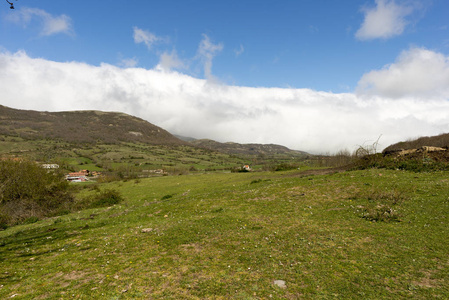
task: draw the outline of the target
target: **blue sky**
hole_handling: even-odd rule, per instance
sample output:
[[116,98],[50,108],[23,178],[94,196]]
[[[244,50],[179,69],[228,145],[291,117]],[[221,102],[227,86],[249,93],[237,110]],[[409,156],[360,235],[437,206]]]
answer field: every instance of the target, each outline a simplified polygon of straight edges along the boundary
[[[7,92],[0,100],[0,104],[21,108],[42,110],[87,109],[121,110],[141,117],[174,133],[216,139],[222,141],[280,143],[296,149],[320,152],[322,139],[336,139],[323,150],[334,151],[338,148],[350,148],[383,134],[386,145],[399,139],[449,131],[446,115],[442,115],[448,99],[449,2],[445,0],[361,0],[209,1],[200,0],[166,1],[80,1],[16,0],[13,11],[6,2],[0,6],[0,50],[3,62],[0,74],[6,89],[18,89],[23,93]],[[92,90],[92,95],[98,95],[89,101],[79,98],[94,97],[72,89],[70,82]],[[321,116],[327,127],[309,125]],[[115,82],[107,93],[100,89],[111,82],[111,75]],[[263,124],[268,121],[280,127],[265,129]],[[40,94],[54,95],[55,99],[36,98]],[[435,111],[439,113],[438,122],[429,118]],[[362,123],[371,117],[377,126]],[[57,77],[75,76],[66,82]],[[98,73],[89,83],[82,80]],[[33,79],[25,82],[19,80],[33,75]],[[158,106],[155,97],[164,103],[165,107]],[[198,116],[210,123],[196,122]],[[293,128],[310,128],[296,133]],[[192,108],[191,117],[183,115]],[[248,123],[247,133],[240,129]],[[399,126],[405,119],[408,127]],[[195,125],[209,129],[196,129]],[[391,130],[392,123],[397,129]]]

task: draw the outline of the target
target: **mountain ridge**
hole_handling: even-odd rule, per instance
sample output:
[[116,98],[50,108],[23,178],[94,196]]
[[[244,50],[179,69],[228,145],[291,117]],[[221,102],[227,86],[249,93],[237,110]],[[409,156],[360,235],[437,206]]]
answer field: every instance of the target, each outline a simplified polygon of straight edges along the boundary
[[15,136],[27,139],[49,139],[60,140],[71,143],[87,143],[96,144],[100,143],[115,144],[123,142],[135,142],[153,145],[165,145],[170,146],[187,145],[229,154],[262,155],[278,154],[307,155],[308,153],[296,150],[292,150],[282,145],[270,144],[242,144],[231,142],[222,143],[209,139],[197,139],[174,135],[162,128],[140,118],[121,112],[109,112],[93,110],[69,111],[53,112],[16,109],[0,105],[0,135]]
[[284,146],[275,144],[259,144],[253,143],[243,144],[232,142],[228,142],[222,143],[209,139],[200,139],[189,142],[198,147],[204,148],[212,150],[221,151],[230,154],[262,155],[279,154],[306,155],[309,153],[297,150],[292,150]]
[[100,142],[113,144],[121,142],[141,142],[150,144],[179,145],[187,143],[175,137],[167,131],[140,118],[123,113],[117,112],[107,112],[90,110],[80,111],[44,112],[29,110],[19,110],[0,105],[0,134],[11,136],[17,136],[28,139],[59,139],[67,142],[76,143],[96,143]]

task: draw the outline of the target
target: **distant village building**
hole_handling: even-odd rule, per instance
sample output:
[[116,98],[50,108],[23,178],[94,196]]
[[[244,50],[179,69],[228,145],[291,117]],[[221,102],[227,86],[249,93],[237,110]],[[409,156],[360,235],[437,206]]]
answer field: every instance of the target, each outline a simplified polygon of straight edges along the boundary
[[251,169],[249,165],[244,165],[242,168],[242,169],[247,171],[251,171]]
[[154,169],[150,170],[144,170],[141,172],[146,173],[152,173],[161,175],[165,175],[168,174],[165,170],[161,169]]
[[89,178],[96,178],[101,175],[101,172],[95,171],[83,170],[78,171],[80,172],[72,172],[66,175],[66,179],[67,181],[76,182],[80,182],[89,181]]
[[89,170],[82,170],[78,172],[72,172],[67,175],[66,176],[66,180],[73,182],[83,182],[88,181],[87,175],[88,177],[90,174]]
[[58,169],[59,167],[59,165],[57,164],[42,164],[41,166],[45,169]]
[[88,178],[86,176],[82,176],[70,175],[70,174],[66,176],[66,180],[72,182],[83,182],[88,181]]

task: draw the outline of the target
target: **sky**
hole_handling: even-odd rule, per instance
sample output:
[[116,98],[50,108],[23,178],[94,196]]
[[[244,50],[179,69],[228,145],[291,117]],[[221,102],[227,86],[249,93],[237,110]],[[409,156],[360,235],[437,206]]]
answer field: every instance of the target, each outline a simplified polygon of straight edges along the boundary
[[399,141],[449,132],[449,1],[445,0],[269,0],[209,1],[203,0],[127,1],[105,0],[84,2],[64,0],[13,0],[14,9],[6,2],[0,5],[0,104],[13,108],[44,111],[97,110],[123,112],[142,118],[175,134],[195,138],[207,138],[225,142],[278,144],[315,154],[334,153],[345,149],[351,151],[379,140],[379,150]]

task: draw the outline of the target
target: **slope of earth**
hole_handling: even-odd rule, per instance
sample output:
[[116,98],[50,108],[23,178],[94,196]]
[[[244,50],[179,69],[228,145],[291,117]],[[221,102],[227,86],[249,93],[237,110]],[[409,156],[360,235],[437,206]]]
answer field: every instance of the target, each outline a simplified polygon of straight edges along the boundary
[[21,110],[0,106],[0,156],[5,157],[23,157],[45,163],[59,164],[67,170],[76,171],[83,169],[126,173],[138,176],[146,176],[141,173],[159,169],[165,169],[172,173],[200,170],[229,170],[239,168],[243,165],[251,165],[251,169],[269,169],[276,165],[290,163],[297,165],[309,157],[304,152],[294,151],[280,145],[243,145],[232,143],[223,144],[211,141],[205,143],[194,141],[190,143],[179,139],[161,128],[141,119],[121,113],[94,111],[44,112]]
[[230,142],[224,143],[217,142],[209,139],[202,139],[198,140],[194,140],[189,143],[199,147],[215,150],[225,153],[234,154],[257,155],[283,155],[298,156],[306,157],[310,154],[300,151],[292,150],[284,146],[272,144],[242,144]]
[[402,150],[412,149],[416,149],[420,148],[424,146],[441,147],[449,147],[449,133],[445,134],[437,135],[438,136],[422,137],[414,140],[404,141],[397,143],[391,145],[384,149],[384,153]]
[[126,178],[141,177],[147,177],[154,174],[155,170],[163,170],[169,174],[187,173],[194,171],[204,171],[227,170],[240,167],[249,162],[245,158],[233,156],[208,149],[199,148],[188,145],[155,145],[140,143],[123,143],[106,144],[98,143],[92,144],[86,143],[80,144],[48,139],[41,140],[37,139],[24,139],[19,137],[5,136],[0,135],[0,158],[22,158],[42,163],[57,164],[66,171],[77,171],[85,169],[92,171],[99,171],[103,173],[119,173]]
[[91,111],[49,112],[42,112],[27,110],[19,110],[6,107],[0,105],[0,134],[10,136],[14,136],[29,139],[54,139],[72,143],[105,143],[136,142],[161,145],[182,145],[187,143],[175,137],[165,130],[139,118],[122,113],[111,112]]
[[288,175],[292,172],[242,173],[160,177],[101,185],[93,189],[84,189],[78,197],[86,197],[106,189],[118,189],[126,200],[119,205],[82,211],[0,231],[0,298],[41,299],[73,298],[78,299],[349,299],[449,299],[449,240],[448,227],[449,203],[448,199],[449,181],[446,172],[417,173],[403,171],[371,169],[305,177]]

